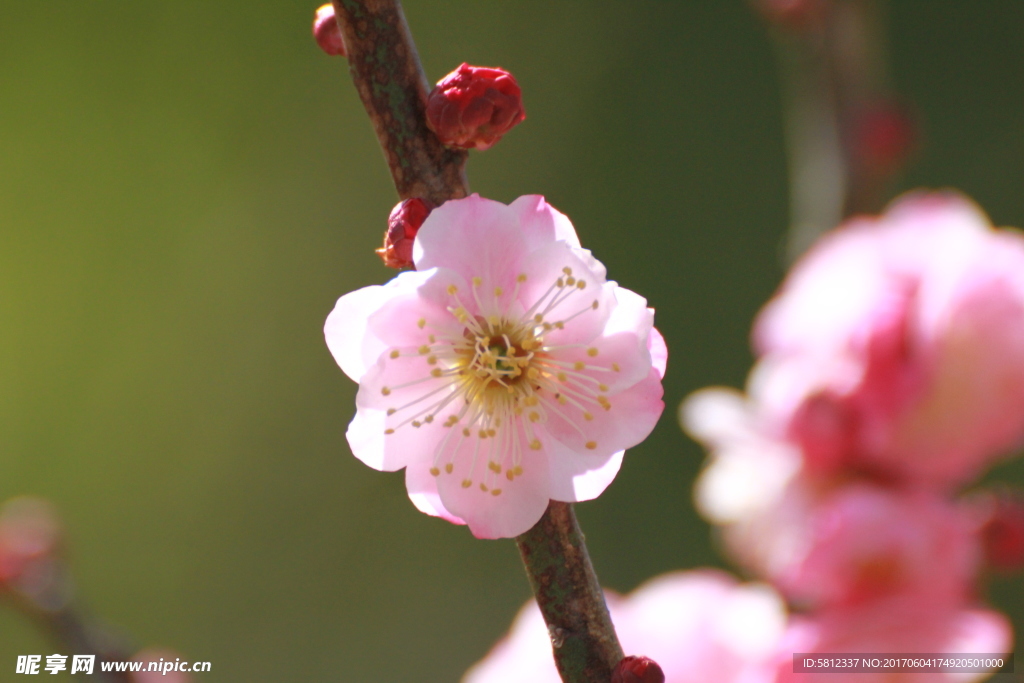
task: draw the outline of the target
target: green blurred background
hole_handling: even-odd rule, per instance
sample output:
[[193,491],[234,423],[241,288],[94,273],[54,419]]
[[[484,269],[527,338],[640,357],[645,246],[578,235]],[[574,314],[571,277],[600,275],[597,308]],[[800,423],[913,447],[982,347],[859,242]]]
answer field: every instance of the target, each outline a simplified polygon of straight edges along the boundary
[[[419,514],[406,499],[402,475],[373,472],[350,456],[344,438],[356,388],[335,365],[322,340],[322,324],[338,295],[392,277],[373,254],[397,197],[343,60],[320,54],[308,31],[317,0],[93,2],[5,2],[0,29],[0,499],[27,492],[52,498],[67,518],[78,585],[90,607],[143,644],[170,646],[213,667],[201,681],[453,681],[501,635],[529,591],[512,541],[475,541],[466,529]],[[603,497],[578,508],[603,583],[624,592],[663,570],[720,562],[689,497],[702,454],[677,428],[674,408],[689,391],[710,384],[742,385],[749,363],[749,321],[779,281],[787,195],[778,77],[768,32],[743,1],[408,1],[405,9],[429,77],[435,81],[463,61],[509,68],[522,84],[528,120],[491,151],[470,156],[471,188],[499,201],[539,192],[567,214],[613,278],[650,298],[671,351],[664,417],[652,438],[628,454],[620,476]],[[900,186],[957,186],[976,198],[1000,224],[1024,225],[1024,4],[1017,0],[898,0],[889,6],[893,83],[921,113],[924,144]],[[16,654],[55,652],[21,616],[1,610],[0,671],[12,671]],[[1024,626],[1024,595],[1007,579],[993,587],[993,600]],[[1024,481],[1021,463],[998,469],[995,479]]]

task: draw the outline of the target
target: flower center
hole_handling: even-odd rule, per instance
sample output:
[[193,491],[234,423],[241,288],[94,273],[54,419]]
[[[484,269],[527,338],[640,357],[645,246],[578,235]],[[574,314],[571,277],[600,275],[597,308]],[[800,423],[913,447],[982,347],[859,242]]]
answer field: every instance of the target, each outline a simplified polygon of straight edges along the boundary
[[[417,428],[434,423],[436,417],[448,413],[438,426],[448,429],[435,451],[431,474],[454,473],[457,456],[466,440],[473,440],[471,461],[462,472],[462,487],[469,488],[476,481],[482,491],[500,496],[500,478],[512,483],[522,472],[526,450],[541,450],[548,436],[542,425],[556,418],[579,433],[586,448],[594,451],[598,444],[586,435],[586,424],[594,419],[594,411],[612,409],[605,384],[593,376],[598,373],[619,371],[618,364],[596,364],[599,349],[578,344],[552,345],[544,340],[545,333],[562,329],[575,318],[599,307],[598,299],[582,304],[579,300],[587,282],[574,278],[568,266],[546,292],[526,310],[515,314],[520,284],[526,281],[526,274],[518,276],[515,290],[510,297],[499,288],[492,289],[493,296],[484,296],[482,278],[472,278],[472,309],[462,299],[457,286],[450,285],[447,291],[453,302],[447,309],[463,328],[460,335],[446,335],[429,327],[425,318],[418,322],[427,339],[414,354],[425,357],[430,374],[396,387],[381,387],[386,397],[394,390],[440,378],[442,384],[427,390],[403,406],[387,409],[387,416],[406,416],[384,430],[387,435],[407,425]],[[390,351],[391,359],[410,354],[400,349]],[[486,468],[478,472],[478,460],[486,459]]]

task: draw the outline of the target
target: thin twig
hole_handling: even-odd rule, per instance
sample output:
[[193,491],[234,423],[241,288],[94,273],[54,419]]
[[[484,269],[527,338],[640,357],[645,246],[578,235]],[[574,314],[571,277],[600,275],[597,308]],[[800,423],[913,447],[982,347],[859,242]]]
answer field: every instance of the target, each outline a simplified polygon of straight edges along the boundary
[[400,4],[397,0],[332,0],[346,46],[351,75],[376,132],[399,195],[403,200],[419,196],[438,206],[449,199],[467,196],[469,190],[464,171],[467,152],[446,148],[427,127],[425,113],[428,84]]
[[609,682],[614,668],[623,657],[623,652],[615,633],[606,604],[571,504],[552,501],[543,517],[533,528],[516,539],[539,606],[548,628],[557,667],[564,683]]
[[[439,205],[449,199],[466,196],[469,188],[463,171],[467,152],[446,149],[426,126],[425,109],[428,84],[398,0],[332,0],[346,45],[352,77],[373,123],[401,198],[421,197]],[[607,683],[623,655],[571,505],[552,501],[539,523],[517,539],[529,579],[552,635],[556,665],[565,683]]]
[[786,247],[787,261],[793,261],[821,234],[837,225],[842,219],[858,213],[875,213],[883,207],[885,188],[895,168],[885,169],[865,163],[858,137],[858,128],[867,109],[889,97],[877,0],[822,0],[820,17],[798,30],[776,29],[776,39],[784,85],[784,112],[790,174],[791,227]]

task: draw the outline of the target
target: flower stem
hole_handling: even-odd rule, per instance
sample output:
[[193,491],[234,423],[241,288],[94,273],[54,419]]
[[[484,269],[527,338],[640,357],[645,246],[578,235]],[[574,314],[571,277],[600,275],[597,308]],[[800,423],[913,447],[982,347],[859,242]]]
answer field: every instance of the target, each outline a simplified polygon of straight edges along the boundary
[[332,0],[346,46],[351,75],[376,132],[399,195],[403,200],[418,197],[439,205],[449,199],[463,197],[469,193],[464,171],[467,152],[446,148],[427,127],[425,115],[428,84],[400,4],[397,0]]
[[550,634],[557,667],[564,683],[589,683],[610,681],[612,672],[623,656],[606,604],[571,504],[552,501],[541,519],[532,529],[516,538],[529,579]]
[[[426,125],[425,110],[428,83],[398,0],[332,0],[344,39],[353,80],[374,126],[401,199],[419,197],[438,205],[449,199],[467,196],[469,190],[464,171],[467,152],[445,148]],[[564,683],[607,683],[623,655],[571,504],[552,501],[538,524],[516,539],[531,583],[552,637],[555,661]]]

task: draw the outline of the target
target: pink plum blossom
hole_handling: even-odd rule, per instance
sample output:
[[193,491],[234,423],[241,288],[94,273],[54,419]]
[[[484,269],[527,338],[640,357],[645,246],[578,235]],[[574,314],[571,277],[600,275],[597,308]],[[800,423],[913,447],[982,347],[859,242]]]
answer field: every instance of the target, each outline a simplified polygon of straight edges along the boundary
[[856,219],[823,238],[793,269],[775,298],[764,308],[755,325],[754,342],[761,359],[752,375],[749,390],[770,421],[802,447],[809,469],[827,473],[843,469],[932,486],[952,487],[970,480],[1020,442],[1024,434],[1024,238],[1017,231],[993,230],[986,216],[968,200],[954,193],[910,195],[898,201],[881,217]]
[[943,494],[921,489],[898,490],[856,479],[821,480],[800,467],[800,452],[790,443],[764,434],[757,420],[756,406],[736,392],[721,389],[705,389],[690,396],[680,409],[686,429],[709,447],[711,455],[694,488],[697,505],[703,516],[720,527],[725,549],[748,570],[771,581],[793,601],[810,606],[854,604],[898,593],[925,593],[935,600],[957,601],[969,597],[978,574],[982,553],[981,525],[974,507],[949,501]]
[[759,544],[761,570],[781,591],[797,603],[816,606],[853,605],[893,595],[920,595],[929,600],[955,604],[971,598],[980,565],[981,549],[978,531],[966,509],[929,492],[898,492],[860,482],[825,491],[790,490],[779,509],[730,531],[730,547],[741,554],[750,543]]
[[474,535],[484,538],[511,537],[527,531],[542,515],[550,499],[569,502],[595,498],[610,484],[620,466],[624,450],[648,437],[663,409],[661,380],[666,356],[664,342],[653,326],[653,312],[642,297],[607,280],[604,266],[582,249],[570,220],[537,196],[524,196],[508,205],[474,196],[445,203],[430,214],[416,236],[412,255],[417,271],[403,273],[383,286],[369,286],[341,297],[324,326],[327,344],[342,370],[360,385],[347,438],[355,456],[373,468],[389,472],[405,468],[409,497],[421,511],[469,526]]
[[[605,597],[625,654],[648,656],[659,664],[665,675],[666,683],[769,683],[773,677],[772,664],[786,625],[785,607],[778,595],[764,584],[740,584],[723,572],[707,569],[671,573],[652,579],[624,598],[609,592]],[[560,679],[553,662],[551,642],[539,610],[531,599],[520,611],[508,636],[497,644],[487,656],[466,673],[462,683],[558,683]]]
[[884,673],[837,673],[793,672],[793,653],[904,654],[1002,654],[1012,651],[1012,628],[1005,616],[989,610],[940,602],[936,604],[921,596],[897,596],[891,599],[874,601],[851,608],[828,609],[792,619],[778,650],[776,683],[832,683],[849,680],[859,683],[970,683],[988,678],[991,673],[942,673],[938,672]]

